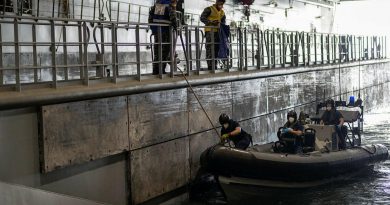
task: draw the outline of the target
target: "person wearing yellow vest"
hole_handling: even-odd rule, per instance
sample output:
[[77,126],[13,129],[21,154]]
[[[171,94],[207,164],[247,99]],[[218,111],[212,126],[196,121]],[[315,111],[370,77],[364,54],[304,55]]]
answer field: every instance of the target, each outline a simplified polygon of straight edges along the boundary
[[[205,28],[206,44],[206,56],[207,60],[208,70],[212,70],[213,59],[217,68],[217,61],[215,60],[218,54],[219,50],[219,43],[220,41],[219,36],[219,32],[218,34],[220,24],[225,24],[226,22],[226,18],[225,14],[223,10],[223,6],[225,2],[225,0],[216,0],[215,4],[204,9],[204,10],[201,15],[200,20],[207,26],[209,27]],[[214,43],[214,55],[213,55],[212,51],[213,45]]]

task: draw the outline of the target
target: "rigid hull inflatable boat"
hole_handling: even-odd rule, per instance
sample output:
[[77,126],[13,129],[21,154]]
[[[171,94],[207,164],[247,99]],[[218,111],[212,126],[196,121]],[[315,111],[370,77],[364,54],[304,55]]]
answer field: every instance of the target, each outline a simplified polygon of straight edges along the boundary
[[382,145],[372,145],[359,147],[355,147],[341,151],[323,153],[319,152],[313,152],[302,155],[292,154],[276,153],[272,152],[273,143],[262,145],[256,145],[245,151],[219,145],[210,148],[203,153],[201,160],[203,166],[213,173],[219,176],[220,182],[224,184],[236,184],[278,188],[306,188],[321,185],[353,173],[369,165],[386,160],[388,157],[388,149]]
[[388,158],[388,148],[381,144],[361,146],[361,133],[363,130],[362,107],[353,108],[339,107],[340,111],[344,117],[346,125],[345,127],[345,138],[348,143],[346,149],[340,149],[339,144],[339,138],[336,132],[335,126],[319,125],[319,117],[321,113],[311,119],[315,123],[306,124],[305,134],[301,137],[303,141],[303,146],[305,150],[303,154],[291,154],[275,149],[281,141],[286,144],[291,143],[291,139],[287,139],[279,138],[279,142],[253,146],[244,151],[229,147],[230,146],[217,145],[208,149],[202,154],[201,159],[202,166],[212,173],[218,176],[221,184],[233,184],[250,185],[273,188],[304,188],[316,186],[348,176],[352,175],[372,164],[387,160]]

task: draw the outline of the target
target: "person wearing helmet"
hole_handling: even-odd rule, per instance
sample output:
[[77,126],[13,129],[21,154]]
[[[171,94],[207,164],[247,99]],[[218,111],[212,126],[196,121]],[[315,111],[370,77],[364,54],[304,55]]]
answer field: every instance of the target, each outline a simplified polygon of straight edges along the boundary
[[219,121],[222,126],[221,131],[221,140],[223,141],[228,139],[233,141],[235,148],[243,150],[246,150],[249,146],[252,140],[252,139],[251,135],[246,132],[240,127],[239,123],[231,119],[230,118],[227,114],[221,114],[219,118]]
[[288,112],[287,117],[287,121],[284,125],[282,129],[281,129],[279,134],[278,132],[279,139],[293,139],[293,144],[289,143],[287,146],[289,150],[292,150],[290,152],[298,153],[302,153],[302,147],[303,141],[301,137],[303,134],[304,128],[300,122],[298,120],[297,113],[293,110],[292,110]]
[[[154,6],[150,8],[148,22],[152,24],[160,24],[163,26],[158,26],[156,25],[150,26],[154,38],[153,53],[153,75],[159,74],[160,66],[159,61],[165,61],[161,63],[162,74],[166,73],[165,69],[168,61],[170,60],[169,57],[171,48],[170,46],[171,38],[171,34],[169,26],[176,28],[177,26],[177,19],[176,10],[177,0],[157,0]],[[161,59],[159,58],[161,53]],[[159,44],[162,43],[162,45]]]
[[328,99],[325,104],[326,104],[326,109],[321,118],[321,120],[320,124],[325,125],[333,125],[336,127],[336,131],[338,135],[339,139],[339,148],[341,149],[345,149],[346,147],[346,143],[345,138],[343,132],[344,119],[342,114],[338,111],[336,109],[334,100],[330,99]]
[[[200,20],[204,23],[207,28],[205,28],[206,43],[206,56],[207,60],[208,70],[212,70],[212,63],[214,59],[211,58],[213,58],[212,51],[213,45],[214,47],[214,58],[216,58],[218,54],[219,50],[219,45],[218,45],[220,41],[219,34],[219,28],[220,24],[225,24],[226,22],[226,16],[224,12],[223,7],[225,0],[216,0],[215,4],[204,9],[204,10],[201,15]],[[215,60],[215,65],[217,65],[216,61]],[[211,28],[211,27],[215,27],[216,28]]]

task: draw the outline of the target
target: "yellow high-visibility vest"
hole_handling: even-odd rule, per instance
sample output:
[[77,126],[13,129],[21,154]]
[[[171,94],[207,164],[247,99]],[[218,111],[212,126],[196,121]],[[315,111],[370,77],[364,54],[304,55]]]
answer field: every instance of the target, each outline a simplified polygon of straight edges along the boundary
[[[223,10],[218,11],[218,9],[213,5],[214,6],[210,6],[211,12],[209,17],[208,18],[209,21],[213,21],[218,20],[220,23],[221,21],[223,16],[225,15]],[[205,28],[206,33],[207,32],[211,31],[218,32],[218,28]]]

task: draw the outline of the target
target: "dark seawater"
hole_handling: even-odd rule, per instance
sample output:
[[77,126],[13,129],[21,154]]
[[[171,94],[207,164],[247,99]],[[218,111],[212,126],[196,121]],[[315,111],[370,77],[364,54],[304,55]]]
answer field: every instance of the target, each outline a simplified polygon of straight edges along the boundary
[[[318,187],[309,189],[289,190],[268,189],[266,190],[253,187],[235,187],[233,193],[228,196],[227,204],[271,204],[302,205],[306,204],[310,205],[329,204],[335,205],[344,204],[390,204],[390,160],[386,162],[369,167],[357,173],[353,176],[328,184]],[[390,108],[373,111],[369,114],[365,114],[364,132],[362,139],[362,144],[375,144],[380,143],[385,145],[390,149]],[[200,204],[206,204],[204,202]]]

